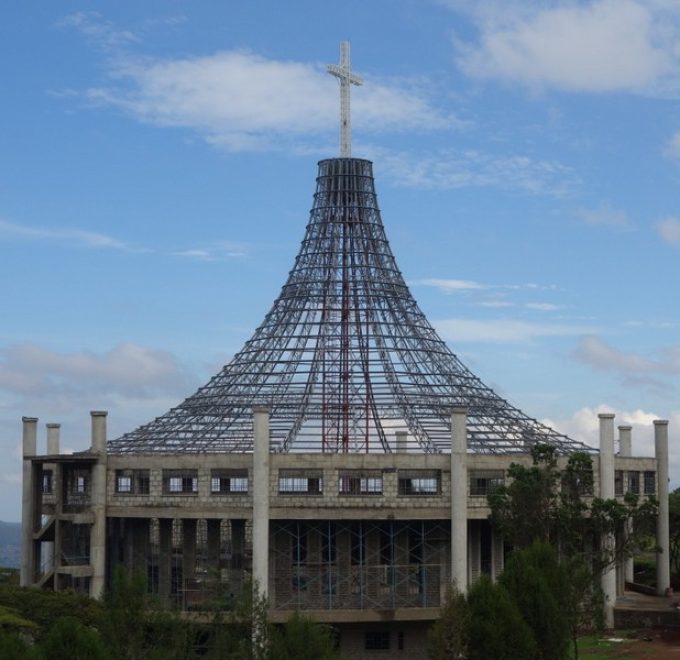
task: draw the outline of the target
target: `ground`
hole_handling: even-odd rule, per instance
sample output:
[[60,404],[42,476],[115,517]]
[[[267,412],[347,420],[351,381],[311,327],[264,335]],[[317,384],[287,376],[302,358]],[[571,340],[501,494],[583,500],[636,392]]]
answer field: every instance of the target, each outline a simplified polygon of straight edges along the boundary
[[[599,639],[591,637],[582,639],[579,645],[580,651],[580,660],[596,660],[612,658],[626,658],[632,660],[642,659],[651,660],[680,660],[680,628],[672,629],[643,629],[635,631],[618,631]],[[623,641],[606,641],[609,639],[623,639]]]

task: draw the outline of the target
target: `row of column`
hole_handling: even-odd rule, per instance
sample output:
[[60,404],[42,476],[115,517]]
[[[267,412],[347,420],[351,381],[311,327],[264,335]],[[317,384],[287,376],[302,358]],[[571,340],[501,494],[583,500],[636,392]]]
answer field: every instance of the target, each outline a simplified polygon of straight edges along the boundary
[[[669,525],[669,474],[668,451],[668,420],[654,420],[655,455],[657,466],[657,495],[659,506],[657,518],[656,535],[657,552],[656,559],[656,573],[657,593],[664,596],[670,588]],[[614,413],[601,413],[599,417],[600,450],[599,461],[600,497],[604,499],[613,499],[615,494],[614,425]],[[613,610],[617,594],[616,566],[612,564],[602,573],[601,584],[605,598],[606,627],[613,627],[614,621]],[[620,426],[619,431],[619,455],[625,457],[631,456],[631,426]],[[626,561],[623,568],[626,581],[632,581],[633,577],[632,558]],[[606,549],[613,549],[616,539],[609,535],[601,540]]]
[[[92,574],[90,578],[90,597],[100,598],[103,593],[105,584],[106,548],[106,411],[91,411],[91,453],[97,455],[91,469],[92,482],[90,495],[91,509],[93,513],[93,522],[90,529],[90,564],[92,568]],[[29,586],[35,583],[38,568],[37,563],[40,559],[33,534],[39,530],[41,519],[38,490],[42,486],[39,482],[41,471],[33,460],[37,454],[37,418],[23,417],[22,454],[23,458],[22,511],[22,558],[20,574],[20,585]],[[47,424],[47,455],[57,457],[59,453],[59,424]],[[62,513],[59,495],[64,487],[58,480],[52,485],[57,492],[55,513],[57,530],[59,526],[59,518]],[[53,548],[53,554],[59,555],[59,548]],[[62,470],[56,470],[55,474],[61,474]]]

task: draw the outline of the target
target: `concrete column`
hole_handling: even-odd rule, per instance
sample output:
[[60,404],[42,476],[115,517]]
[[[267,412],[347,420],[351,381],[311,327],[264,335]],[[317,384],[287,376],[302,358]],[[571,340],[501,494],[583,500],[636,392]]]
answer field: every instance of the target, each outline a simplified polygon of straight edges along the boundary
[[[602,412],[599,416],[600,451],[599,460],[600,498],[605,499],[611,499],[615,497],[614,482],[614,414]],[[612,563],[602,572],[601,581],[605,602],[605,624],[607,628],[613,628],[614,623],[613,608],[615,604],[617,591],[616,578],[616,565]],[[608,553],[614,550],[615,540],[612,535],[607,535],[602,539],[603,549]]]
[[[627,425],[622,425],[618,427],[619,433],[619,455],[622,457],[632,457],[632,427]],[[624,559],[624,581],[632,583],[634,580],[634,559],[632,556]],[[626,534],[628,538],[632,538],[633,530],[632,520],[628,520],[626,527]]]
[[158,520],[159,526],[159,564],[158,568],[159,574],[158,578],[159,582],[158,591],[159,598],[162,604],[168,604],[170,598],[172,566],[172,535],[173,519],[169,518],[161,518]]
[[468,489],[467,466],[467,412],[465,408],[456,408],[452,411],[451,420],[451,578],[458,590],[462,593],[467,592],[468,582],[467,555],[468,538],[467,531],[467,493]]
[[91,411],[92,433],[92,451],[98,455],[97,461],[92,467],[91,508],[94,515],[94,521],[91,527],[90,538],[90,560],[93,570],[93,574],[90,581],[90,597],[97,599],[102,597],[105,585],[106,563],[106,473],[107,460],[106,449],[106,411]]
[[396,441],[396,451],[402,453],[407,452],[407,437],[408,435],[406,431],[395,431]]
[[269,580],[269,467],[270,448],[269,427],[269,409],[265,407],[256,407],[253,411],[254,415],[253,478],[253,527],[252,531],[253,551],[253,563],[252,570],[254,586],[258,587],[260,595],[266,598],[268,594]]
[[47,455],[57,455],[60,451],[60,424],[56,423],[46,423],[47,433]]
[[669,470],[668,447],[668,420],[654,420],[655,454],[657,465],[658,500],[657,535],[656,542],[659,549],[656,558],[657,594],[664,595],[670,587],[669,526]]
[[38,418],[22,417],[23,429],[22,443],[23,447],[22,516],[22,554],[20,576],[20,586],[30,586],[35,580],[34,570],[35,562],[35,546],[33,540],[36,522],[35,482],[35,473],[31,459],[36,455]]

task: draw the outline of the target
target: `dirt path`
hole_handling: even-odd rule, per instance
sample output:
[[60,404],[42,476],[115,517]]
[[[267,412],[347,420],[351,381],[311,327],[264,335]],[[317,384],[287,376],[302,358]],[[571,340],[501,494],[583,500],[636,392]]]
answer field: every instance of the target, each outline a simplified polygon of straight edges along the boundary
[[680,660],[680,629],[654,629],[652,630],[641,630],[636,632],[622,642],[608,643],[605,637],[598,645],[582,650],[582,658],[594,657],[609,658],[618,658],[634,660]]

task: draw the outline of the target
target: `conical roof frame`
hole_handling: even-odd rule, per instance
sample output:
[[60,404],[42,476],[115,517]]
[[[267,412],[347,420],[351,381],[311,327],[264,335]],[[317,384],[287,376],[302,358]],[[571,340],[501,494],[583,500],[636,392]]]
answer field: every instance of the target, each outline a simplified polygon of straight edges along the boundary
[[109,452],[251,452],[253,441],[252,407],[263,405],[269,407],[272,448],[276,451],[371,452],[395,452],[397,434],[406,432],[408,451],[433,452],[450,451],[450,410],[462,406],[468,410],[468,445],[472,451],[490,453],[524,452],[538,442],[548,443],[565,452],[589,448],[532,419],[481,382],[441,340],[416,303],[399,270],[386,237],[376,197],[371,161],[354,158],[334,158],[320,161],[313,207],[300,250],[287,280],[261,325],[237,355],[210,381],[176,407],[151,422],[109,443]]

